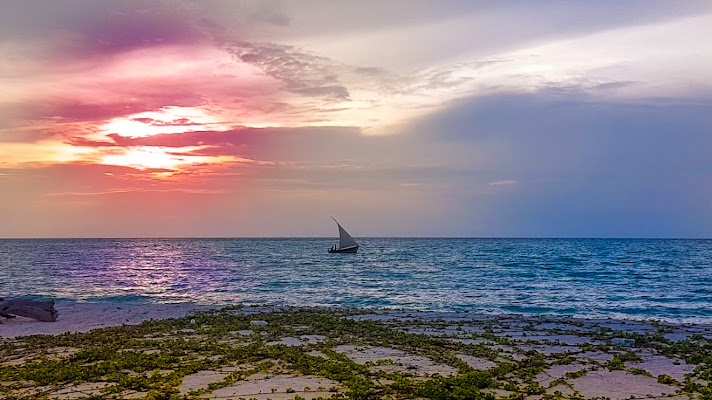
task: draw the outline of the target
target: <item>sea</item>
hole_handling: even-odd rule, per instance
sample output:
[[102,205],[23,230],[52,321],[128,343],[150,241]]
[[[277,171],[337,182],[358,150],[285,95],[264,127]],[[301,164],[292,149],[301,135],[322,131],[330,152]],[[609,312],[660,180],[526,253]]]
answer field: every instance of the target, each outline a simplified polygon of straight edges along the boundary
[[0,297],[50,298],[63,301],[114,303],[160,303],[191,302],[203,304],[239,304],[354,307],[461,312],[556,315],[590,318],[652,319],[686,323],[712,323],[712,240],[659,239],[523,239],[449,238],[356,238],[362,247],[357,254],[329,254],[326,250],[336,242],[328,238],[232,239],[0,239]]

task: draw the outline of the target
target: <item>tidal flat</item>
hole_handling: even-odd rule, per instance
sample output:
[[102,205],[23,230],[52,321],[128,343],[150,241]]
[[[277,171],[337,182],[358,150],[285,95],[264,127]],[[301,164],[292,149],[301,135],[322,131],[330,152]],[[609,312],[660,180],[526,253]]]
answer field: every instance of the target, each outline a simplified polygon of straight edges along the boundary
[[[159,305],[123,306],[80,304],[63,314],[56,324],[17,319],[0,324],[0,399],[438,399],[585,399],[589,398],[630,399],[712,399],[712,326],[706,325],[606,319],[582,319],[554,316],[489,315],[465,312],[456,313],[361,309],[234,306],[222,308]],[[79,329],[81,319],[92,322]],[[110,326],[95,328],[102,321]]]

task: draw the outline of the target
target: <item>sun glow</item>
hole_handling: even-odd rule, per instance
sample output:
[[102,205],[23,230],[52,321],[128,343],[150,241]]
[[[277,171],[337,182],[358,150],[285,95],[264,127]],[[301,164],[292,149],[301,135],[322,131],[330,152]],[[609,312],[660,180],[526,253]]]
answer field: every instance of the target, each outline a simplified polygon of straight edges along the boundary
[[0,147],[0,167],[11,168],[29,164],[38,165],[45,163],[68,163],[86,160],[91,157],[94,150],[89,148],[73,146],[61,142],[53,141],[45,141],[34,143],[3,143]]
[[172,148],[168,151],[162,148],[150,147],[143,146],[127,149],[124,153],[118,154],[111,154],[103,156],[99,163],[107,165],[126,166],[142,170],[151,169],[165,169],[176,170],[183,166],[198,164],[219,163],[228,161],[232,161],[232,157],[224,156],[218,157],[198,156],[186,154],[180,154],[202,149],[204,147],[196,146],[177,148]]
[[159,134],[170,134],[205,130],[220,131],[228,131],[231,127],[201,108],[177,107],[164,107],[157,111],[146,112],[115,118],[110,120],[99,129],[105,134],[116,134],[126,137],[144,137]]
[[[225,123],[204,109],[188,107],[171,107],[162,107],[159,111],[144,112],[121,117],[113,118],[99,128],[99,132],[97,136],[101,136],[104,140],[112,140],[109,135],[118,135],[123,137],[136,138],[162,134],[177,134],[204,130],[215,131],[225,131],[231,129],[231,125]],[[182,170],[191,165],[202,164],[213,164],[234,161],[234,157],[228,156],[206,156],[189,154],[194,151],[205,149],[205,146],[166,147],[142,146],[126,147],[120,150],[112,149],[100,157],[99,163],[107,165],[125,166],[141,170],[160,169],[175,171]]]

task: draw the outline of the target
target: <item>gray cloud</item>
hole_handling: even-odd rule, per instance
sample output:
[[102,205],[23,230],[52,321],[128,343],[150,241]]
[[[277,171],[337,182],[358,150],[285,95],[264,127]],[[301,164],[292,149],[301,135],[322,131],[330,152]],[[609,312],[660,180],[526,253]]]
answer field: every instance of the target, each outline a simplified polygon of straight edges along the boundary
[[[518,184],[488,192],[479,190],[480,180],[450,177],[451,198],[457,199],[461,220],[450,220],[462,234],[520,236],[669,236],[680,237],[712,235],[712,215],[708,200],[712,194],[712,106],[712,96],[671,102],[660,99],[648,99],[635,102],[608,102],[582,94],[545,91],[527,95],[499,95],[463,101],[444,112],[421,121],[415,135],[440,139],[441,157],[447,155],[453,163],[466,158],[472,149],[480,149],[487,157],[487,175],[493,181],[516,180]],[[484,225],[481,231],[468,230],[467,221]]]
[[250,14],[250,20],[253,21],[262,22],[276,26],[285,27],[290,24],[291,19],[280,6],[282,2],[263,1],[258,3],[256,10]]
[[348,89],[340,84],[336,72],[339,68],[332,60],[298,50],[292,46],[282,45],[271,43],[260,43],[241,40],[226,40],[220,44],[239,61],[257,66],[270,76],[283,82],[285,89],[291,92],[309,96],[313,96],[342,101],[350,99]]

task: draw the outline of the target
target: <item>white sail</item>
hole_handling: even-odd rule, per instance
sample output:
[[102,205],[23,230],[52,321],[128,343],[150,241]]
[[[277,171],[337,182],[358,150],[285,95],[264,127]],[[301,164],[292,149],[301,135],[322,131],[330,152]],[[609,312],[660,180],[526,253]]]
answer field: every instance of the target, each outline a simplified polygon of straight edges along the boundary
[[334,219],[337,224],[339,231],[339,248],[341,249],[351,247],[359,245],[342,226]]

